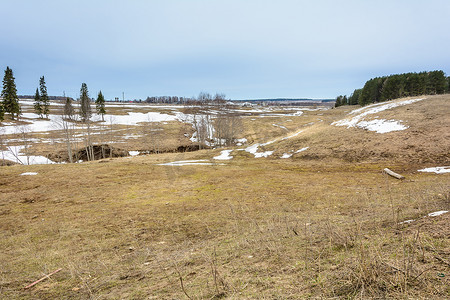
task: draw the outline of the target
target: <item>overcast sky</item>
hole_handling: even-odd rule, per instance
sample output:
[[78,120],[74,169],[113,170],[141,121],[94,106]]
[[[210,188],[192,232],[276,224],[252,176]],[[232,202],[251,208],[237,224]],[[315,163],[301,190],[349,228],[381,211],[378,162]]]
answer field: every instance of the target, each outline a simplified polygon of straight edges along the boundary
[[124,96],[130,99],[161,95],[195,96],[202,91],[213,93],[220,92],[233,99],[284,97],[333,98],[340,94],[349,94],[372,77],[398,73],[440,69],[450,75],[450,0],[380,0],[374,1],[352,0],[188,0],[68,1],[0,0],[0,67],[3,71],[8,66],[13,69],[19,94],[34,94],[40,76],[44,75],[50,95],[66,95],[78,98],[81,83],[87,83],[91,96],[95,97],[100,89],[107,99]]

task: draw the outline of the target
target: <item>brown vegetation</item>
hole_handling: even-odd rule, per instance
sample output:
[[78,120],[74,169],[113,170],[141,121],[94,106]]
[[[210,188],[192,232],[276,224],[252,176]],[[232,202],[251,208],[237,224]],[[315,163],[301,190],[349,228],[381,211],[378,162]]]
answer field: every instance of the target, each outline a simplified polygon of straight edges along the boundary
[[[407,121],[410,127],[407,131],[379,134],[358,129],[329,126],[332,121],[342,118],[349,109],[344,107],[323,112],[317,111],[307,112],[301,117],[276,118],[291,133],[303,128],[301,135],[265,146],[276,153],[270,157],[256,159],[244,151],[233,151],[234,158],[223,165],[174,167],[157,165],[165,162],[194,159],[211,159],[220,150],[204,150],[182,153],[166,153],[79,164],[17,166],[3,167],[0,174],[0,292],[3,298],[44,299],[190,299],[297,299],[306,298],[345,299],[349,298],[444,299],[449,295],[450,213],[434,217],[427,216],[431,211],[450,210],[449,175],[416,172],[421,168],[439,163],[449,165],[447,141],[448,118],[441,112],[449,109],[444,95],[431,98],[428,108],[424,102],[395,109],[395,118]],[[254,127],[248,126],[251,122],[245,117],[243,135],[251,142],[263,142],[289,133],[273,125],[275,118],[257,118]],[[311,148],[288,159],[279,159],[279,154],[292,149],[296,150],[307,146]],[[59,268],[60,272],[25,291],[25,286]],[[407,178],[399,181],[381,172],[386,166]],[[25,177],[20,173],[32,171],[39,174]],[[436,118],[426,119],[435,112]],[[414,222],[400,223],[411,218]]]

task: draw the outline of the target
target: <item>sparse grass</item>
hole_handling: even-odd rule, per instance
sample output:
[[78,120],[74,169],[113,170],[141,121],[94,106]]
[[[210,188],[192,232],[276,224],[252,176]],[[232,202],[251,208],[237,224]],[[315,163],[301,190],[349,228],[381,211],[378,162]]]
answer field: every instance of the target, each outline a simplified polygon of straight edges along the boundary
[[[309,120],[293,119],[290,130],[305,127],[305,134],[269,146],[278,152],[310,146],[318,158],[311,157],[312,153],[302,152],[290,159],[262,158],[256,159],[244,151],[233,151],[234,159],[224,165],[171,167],[156,165],[163,162],[192,159],[209,159],[220,150],[203,150],[192,153],[172,153],[106,160],[79,164],[16,166],[2,167],[0,177],[0,298],[47,299],[290,299],[308,298],[343,299],[391,298],[402,299],[444,299],[449,297],[449,214],[423,218],[431,211],[450,210],[449,176],[415,172],[422,164],[416,160],[394,159],[377,155],[380,148],[373,147],[374,158],[353,162],[344,156],[326,156],[325,153],[339,153],[346,143],[356,143],[366,138],[374,145],[384,139],[392,140],[399,136],[384,136],[327,126],[330,122],[341,117],[349,109],[345,108],[324,112],[307,112]],[[261,124],[245,132],[245,136],[259,142],[269,140],[284,133],[267,118],[260,118]],[[384,167],[390,167],[407,177],[402,182],[381,173]],[[26,285],[59,268],[63,270],[28,290],[23,290]],[[36,176],[19,176],[23,172],[38,172]],[[326,121],[308,126],[316,117]],[[417,219],[412,224],[398,224],[407,219]],[[365,145],[355,145],[355,152],[362,151]]]
[[[439,254],[444,260],[449,251],[447,216],[419,220],[417,224],[397,226],[398,221],[425,216],[428,212],[448,208],[448,177],[422,174],[407,174],[410,181],[398,182],[381,174],[379,165],[355,166],[348,164],[329,167],[315,163],[303,162],[302,170],[298,170],[295,162],[261,161],[250,159],[235,160],[224,166],[193,166],[177,168],[154,165],[162,160],[179,159],[176,155],[164,154],[132,159],[115,159],[103,164],[96,162],[77,165],[55,166],[5,167],[1,177],[2,187],[1,290],[6,297],[45,298],[63,297],[86,298],[187,298],[180,285],[181,277],[185,291],[192,299],[218,297],[236,298],[361,297],[444,297],[447,292],[447,278],[436,277],[438,273],[448,274],[448,266],[432,257]],[[29,291],[22,290],[26,284],[61,266],[64,270]],[[17,175],[26,169],[40,173],[25,180]],[[201,151],[194,154],[185,154],[183,158],[196,158],[209,151]],[[419,230],[428,225],[433,231]],[[68,181],[66,174],[73,174]]]

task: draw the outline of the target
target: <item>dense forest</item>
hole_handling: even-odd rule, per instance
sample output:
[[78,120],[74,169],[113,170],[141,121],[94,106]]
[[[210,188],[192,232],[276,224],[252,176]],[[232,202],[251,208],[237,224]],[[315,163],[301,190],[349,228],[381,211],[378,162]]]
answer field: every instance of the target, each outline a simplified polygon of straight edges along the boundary
[[414,96],[429,94],[442,94],[449,91],[450,83],[450,77],[446,77],[445,73],[441,70],[436,71],[415,73],[407,73],[373,78],[367,81],[362,89],[356,89],[349,97],[340,95],[336,99],[336,107],[343,105],[355,105],[360,104],[362,106],[377,102],[381,102],[403,97]]

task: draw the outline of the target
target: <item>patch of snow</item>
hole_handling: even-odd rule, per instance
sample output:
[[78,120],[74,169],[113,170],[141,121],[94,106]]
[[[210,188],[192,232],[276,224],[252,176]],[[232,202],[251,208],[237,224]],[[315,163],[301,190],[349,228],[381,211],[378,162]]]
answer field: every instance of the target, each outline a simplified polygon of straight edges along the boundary
[[[442,215],[449,212],[449,211],[442,210],[442,211],[433,212],[428,214],[428,215],[423,217],[423,218],[428,216],[429,217],[434,217]],[[398,223],[399,224],[408,224],[413,222],[417,220],[414,219],[410,219],[410,220],[403,221]]]
[[[34,113],[23,113],[21,116],[21,120],[32,123],[27,125],[15,126],[11,123],[3,123],[3,125],[8,125],[3,127],[3,134],[15,134],[25,130],[25,132],[45,132],[53,130],[59,130],[63,129],[59,125],[61,122],[61,115],[49,115],[49,120],[39,119],[38,115]],[[177,116],[154,112],[143,113],[135,112],[129,112],[125,115],[111,115],[107,114],[103,117],[110,123],[118,125],[138,125],[138,123],[147,122],[165,122],[178,120]],[[94,122],[101,121],[101,115],[93,115],[91,119]]]
[[24,146],[10,146],[9,145],[8,150],[0,151],[0,159],[4,159],[12,161],[21,164],[25,165],[42,164],[54,164],[56,163],[43,156],[24,155],[20,152],[26,147]]
[[404,130],[408,128],[408,126],[403,125],[398,121],[394,120],[374,119],[375,120],[367,121],[362,121],[355,125],[360,128],[379,133],[385,133],[395,131],[399,131]]
[[24,176],[29,176],[36,175],[39,173],[35,172],[26,172],[19,175]]
[[[141,113],[139,112],[128,112],[128,115],[107,115],[103,116],[108,120],[111,119],[113,122],[113,124],[124,125],[138,125],[138,123],[149,122],[161,122],[174,121],[179,119],[175,116],[162,113],[154,112]],[[101,116],[95,114],[92,119],[94,121],[101,121]]]
[[183,161],[176,161],[167,163],[159,164],[157,165],[170,166],[177,166],[196,165],[217,165],[214,163],[208,162],[208,160],[187,160]]
[[437,174],[439,174],[450,173],[450,166],[444,166],[442,167],[435,167],[427,168],[419,170],[417,171],[422,172],[433,172]]
[[278,141],[278,139],[277,139],[264,143],[260,144],[260,146],[266,146],[274,143]]
[[114,103],[105,103],[105,107],[112,107],[131,108],[164,108],[162,109],[168,108],[174,110],[181,109],[185,107],[182,105],[172,105],[174,106],[168,105],[152,105],[136,103],[134,104],[126,103],[128,104],[120,103],[116,103],[118,102]]
[[23,132],[43,132],[61,129],[54,125],[61,119],[61,116],[53,115],[49,115],[49,120],[39,119],[39,115],[32,113],[24,113],[20,116],[22,121],[31,122],[31,124],[17,126],[9,125],[3,127],[3,134],[15,134]]
[[259,147],[259,146],[263,146],[268,145],[274,142],[275,141],[270,141],[270,142],[262,144],[258,144],[258,143],[245,148],[245,151],[250,153],[254,155],[255,157],[256,158],[267,157],[273,154],[274,151],[257,152]]
[[297,136],[304,131],[302,130],[299,131],[293,134],[283,138],[280,140],[284,140],[292,138]]
[[449,212],[447,211],[436,211],[438,212],[433,212],[428,214],[429,217],[435,217]]
[[255,157],[256,158],[267,157],[273,154],[274,151],[264,151],[266,152],[258,153],[254,153]]
[[251,154],[255,154],[258,150],[259,144],[255,144],[250,146],[246,148],[245,147],[245,151],[251,153]]
[[303,113],[304,112],[300,110],[295,113],[294,113],[286,116],[301,116]]
[[378,113],[389,109],[414,103],[425,99],[421,98],[419,99],[412,99],[408,100],[398,101],[383,102],[370,105],[360,108],[354,110],[349,113],[351,115],[355,115],[354,117],[346,118],[332,123],[331,125],[338,126],[347,126],[347,128],[353,127],[357,127],[357,124],[362,121],[365,117],[369,115]]
[[409,219],[411,220],[407,220],[397,223],[400,224],[407,224],[411,223],[415,221],[414,219]]
[[140,151],[129,151],[129,154],[132,156],[136,156],[140,154]]
[[307,150],[308,148],[309,150],[309,147],[305,147],[303,148],[298,150],[294,153],[299,153]]
[[291,157],[293,154],[285,153],[279,158],[284,159],[286,159]]
[[214,159],[219,160],[229,160],[233,158],[233,156],[230,156],[230,155],[232,151],[233,150],[223,150],[219,156],[213,157]]
[[360,112],[368,108],[371,108],[386,104],[386,102],[379,102],[381,103],[377,103],[361,107],[362,108],[355,109],[348,113],[351,114],[355,114]]
[[247,139],[246,138],[243,138],[239,139],[235,139],[235,142],[240,143],[242,144],[247,143]]
[[272,124],[273,126],[281,128],[285,130],[289,130],[284,126],[276,124]]

